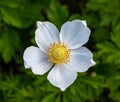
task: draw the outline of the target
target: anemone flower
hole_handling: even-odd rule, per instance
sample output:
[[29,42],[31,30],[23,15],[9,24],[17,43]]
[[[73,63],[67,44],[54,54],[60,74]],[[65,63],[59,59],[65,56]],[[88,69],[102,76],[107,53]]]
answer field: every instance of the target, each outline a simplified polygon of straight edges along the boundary
[[85,47],[82,46],[88,41],[90,34],[91,31],[90,30],[87,26],[86,21],[78,20],[72,20],[74,21],[69,21],[63,24],[61,28],[60,33],[58,30],[55,25],[47,21],[46,22],[42,22],[38,21],[37,24],[37,28],[35,32],[35,40],[38,46],[39,47],[31,46],[27,48],[26,48],[23,56],[25,68],[30,68],[34,74],[41,75],[42,75],[49,71],[47,78],[51,84],[59,88],[63,91],[75,81],[77,77],[77,72],[83,72],[87,71],[89,67],[93,66],[95,63],[93,60],[93,56],[92,52]]

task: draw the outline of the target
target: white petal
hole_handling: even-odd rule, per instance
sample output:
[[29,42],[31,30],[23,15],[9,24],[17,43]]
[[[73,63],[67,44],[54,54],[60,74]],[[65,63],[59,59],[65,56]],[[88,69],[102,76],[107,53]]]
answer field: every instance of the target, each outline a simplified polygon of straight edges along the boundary
[[25,63],[27,62],[24,62],[24,65],[26,69],[30,69],[30,66]]
[[25,50],[23,57],[25,65],[26,68],[30,67],[34,74],[37,74],[42,75],[48,71],[49,69],[50,71],[50,69],[52,65],[52,64],[48,62],[48,56],[44,53],[38,48],[33,46],[29,47]]
[[92,52],[85,47],[80,47],[80,48],[72,50],[71,49],[71,53],[70,62],[66,64],[69,66],[74,68],[73,69],[77,71],[78,72],[84,72],[88,70],[88,68],[94,65],[95,65],[95,61],[94,63],[92,56],[93,58],[93,56]]
[[86,26],[87,26],[86,20],[81,20],[82,23]]
[[70,68],[71,67],[66,66],[66,64],[62,65],[55,65],[51,71],[49,73],[47,78],[50,82],[51,84],[59,88],[63,91],[74,82],[77,77],[77,72],[76,72]]
[[90,30],[87,26],[84,25],[85,23],[85,21],[83,25],[83,22],[84,21],[76,20],[75,20],[71,22],[67,22],[64,24],[63,25],[61,29],[60,36],[60,40],[65,43],[71,48],[69,49],[74,49],[79,47],[83,45],[88,41],[90,34],[91,31]]
[[35,32],[35,38],[36,42],[40,48],[40,49],[46,53],[48,52],[48,48],[51,46],[49,45],[55,42],[59,42],[60,41],[59,38],[59,32],[55,25],[51,24],[53,23],[47,22],[42,22],[38,21],[37,24],[37,28]]

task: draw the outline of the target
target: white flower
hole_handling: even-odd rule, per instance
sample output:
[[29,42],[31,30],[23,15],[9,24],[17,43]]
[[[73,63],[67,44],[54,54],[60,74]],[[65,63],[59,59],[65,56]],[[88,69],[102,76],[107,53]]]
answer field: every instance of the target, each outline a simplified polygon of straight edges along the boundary
[[59,88],[63,91],[74,82],[77,77],[77,72],[85,72],[90,67],[94,65],[95,63],[92,58],[93,56],[92,52],[85,47],[81,47],[88,41],[90,34],[90,30],[87,26],[86,21],[76,20],[72,20],[74,21],[69,21],[62,25],[62,27],[60,33],[59,32],[55,25],[49,22],[42,22],[38,21],[37,24],[37,28],[35,32],[35,40],[38,46],[38,47],[31,46],[26,49],[23,56],[25,67],[26,68],[31,68],[32,72],[35,74],[42,75],[49,71],[50,69],[50,71],[47,77],[51,84]]

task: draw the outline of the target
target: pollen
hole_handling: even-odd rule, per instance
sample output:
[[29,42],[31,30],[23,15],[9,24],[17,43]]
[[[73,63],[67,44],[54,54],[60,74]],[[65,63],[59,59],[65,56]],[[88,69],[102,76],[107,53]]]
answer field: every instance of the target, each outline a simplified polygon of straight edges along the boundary
[[60,43],[62,42],[58,43],[55,43],[51,44],[49,49],[48,54],[49,58],[48,61],[53,63],[58,64],[66,63],[70,61],[70,57],[69,59],[70,55],[70,50],[65,43]]

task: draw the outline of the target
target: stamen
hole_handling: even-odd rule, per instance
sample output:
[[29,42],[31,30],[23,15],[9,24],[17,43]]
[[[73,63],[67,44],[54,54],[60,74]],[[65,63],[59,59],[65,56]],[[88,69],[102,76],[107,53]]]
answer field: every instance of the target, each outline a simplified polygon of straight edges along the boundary
[[48,54],[49,58],[48,61],[53,63],[60,64],[65,63],[70,61],[70,57],[69,59],[70,55],[70,49],[68,49],[67,45],[65,43],[59,42],[61,43],[56,43],[50,44],[50,46]]

